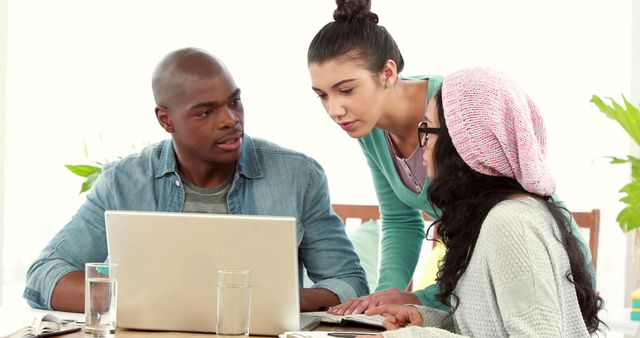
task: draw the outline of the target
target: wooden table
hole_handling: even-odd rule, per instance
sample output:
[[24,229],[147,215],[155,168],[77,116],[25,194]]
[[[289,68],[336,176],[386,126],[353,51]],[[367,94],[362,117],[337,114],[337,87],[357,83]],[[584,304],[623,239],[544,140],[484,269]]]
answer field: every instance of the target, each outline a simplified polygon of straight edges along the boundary
[[[50,313],[62,319],[84,320],[84,315],[75,313],[48,311],[32,309],[24,304],[21,306],[0,307],[0,327],[5,329],[7,334],[11,333],[11,330],[16,330],[21,326],[25,319],[40,317],[47,313]],[[190,338],[217,337],[216,334],[206,333],[173,332],[161,331],[142,331],[136,330],[118,329],[116,333],[115,337],[120,338],[127,338],[131,337],[136,338],[147,337]],[[316,331],[344,331],[367,332],[380,332],[380,330],[372,327],[361,326],[355,327],[351,327],[335,325],[324,325],[317,326]],[[84,332],[80,331],[64,335],[56,336],[62,338],[85,338]],[[0,335],[6,333],[1,330]],[[255,338],[261,336],[251,336]]]
[[[155,331],[141,331],[135,330],[117,329],[115,337],[118,338],[129,338],[156,337],[179,338],[194,338],[219,337],[215,334],[207,333],[172,332],[163,331],[159,332]],[[313,331],[346,331],[369,332],[380,332],[381,330],[369,327],[352,327],[333,325],[321,325]],[[84,333],[82,331],[58,336],[61,338],[85,338]],[[267,336],[250,336],[253,337],[269,337]],[[237,338],[237,335],[232,337]]]

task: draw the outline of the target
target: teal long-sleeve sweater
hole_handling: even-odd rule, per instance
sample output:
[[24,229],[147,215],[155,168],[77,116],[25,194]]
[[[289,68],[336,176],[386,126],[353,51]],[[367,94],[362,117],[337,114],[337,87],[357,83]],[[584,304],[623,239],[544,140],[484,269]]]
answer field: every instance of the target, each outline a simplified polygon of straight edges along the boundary
[[[382,129],[374,128],[370,133],[358,140],[370,168],[380,208],[382,225],[381,259],[377,291],[393,288],[406,289],[412,277],[418,261],[425,232],[421,211],[424,211],[433,218],[437,220],[437,213],[427,201],[427,189],[430,181],[427,176],[421,193],[416,193],[405,186],[393,163],[392,154]],[[434,285],[421,290],[415,290],[414,293],[424,306],[442,308],[442,304],[434,298],[439,289]],[[412,80],[429,80],[428,91],[428,97],[432,98],[442,82],[442,76],[415,76],[402,78]],[[591,256],[588,248],[575,221],[572,221],[572,231],[582,244],[586,258],[586,263],[591,266]]]

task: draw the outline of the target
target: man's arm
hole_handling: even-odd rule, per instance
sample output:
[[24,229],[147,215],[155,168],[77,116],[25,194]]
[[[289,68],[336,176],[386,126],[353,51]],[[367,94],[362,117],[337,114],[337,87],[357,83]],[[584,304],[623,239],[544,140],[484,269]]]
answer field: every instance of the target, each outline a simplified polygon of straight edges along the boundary
[[[104,210],[113,208],[112,195],[111,189],[105,176],[110,175],[107,169],[98,179],[95,185],[89,193],[85,202],[67,225],[60,230],[43,250],[28,270],[24,296],[32,307],[42,309],[52,309],[73,311],[72,308],[82,313],[84,297],[75,295],[84,295],[84,264],[88,262],[104,262],[107,257],[106,234],[104,224]],[[78,302],[82,305],[69,308],[65,307],[67,301]],[[75,282],[70,284],[68,278],[72,278]],[[71,277],[79,274],[83,278]],[[53,303],[59,301],[63,303]]]
[[73,271],[63,276],[55,285],[51,299],[51,307],[55,310],[60,311],[73,312],[84,313],[84,303],[85,289],[84,285],[85,281],[85,273],[78,271]]
[[334,293],[326,289],[322,288],[301,288],[300,291],[300,312],[318,311],[322,308],[326,306],[332,306],[336,305],[340,303],[338,296]]
[[299,218],[304,227],[304,233],[299,246],[298,255],[299,259],[303,264],[310,279],[315,283],[312,289],[307,296],[301,292],[301,305],[314,305],[309,308],[334,305],[345,300],[365,295],[369,292],[364,270],[354,249],[345,232],[344,225],[340,219],[331,209],[327,182],[323,171],[318,163],[310,159],[307,163],[309,175],[309,183],[304,195],[301,213]]

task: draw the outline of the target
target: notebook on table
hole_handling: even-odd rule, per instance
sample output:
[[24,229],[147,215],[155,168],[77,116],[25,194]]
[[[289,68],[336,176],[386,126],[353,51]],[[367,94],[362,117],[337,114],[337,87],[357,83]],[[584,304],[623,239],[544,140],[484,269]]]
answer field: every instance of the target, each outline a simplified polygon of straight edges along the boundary
[[336,315],[323,311],[317,312],[306,312],[301,314],[302,318],[309,317],[309,321],[314,317],[322,323],[335,324],[343,326],[366,326],[380,329],[384,329],[383,323],[385,318],[381,315],[377,315],[369,316],[363,313],[359,314],[341,315]]
[[281,217],[122,211],[105,211],[108,252],[110,261],[119,265],[117,310],[119,327],[135,329],[173,331],[216,332],[216,285],[217,271],[221,269],[251,270],[251,298],[250,331],[251,335],[277,335],[283,332],[310,328],[314,323],[306,319],[302,325],[299,313],[299,288],[295,217]]

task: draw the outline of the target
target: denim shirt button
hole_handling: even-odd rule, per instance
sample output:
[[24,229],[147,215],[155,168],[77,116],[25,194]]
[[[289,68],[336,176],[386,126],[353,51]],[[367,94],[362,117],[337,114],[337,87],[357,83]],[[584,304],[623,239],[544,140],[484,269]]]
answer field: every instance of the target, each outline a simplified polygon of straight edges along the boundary
[[178,180],[175,181],[176,186],[180,187],[178,186],[180,186],[180,181]]

